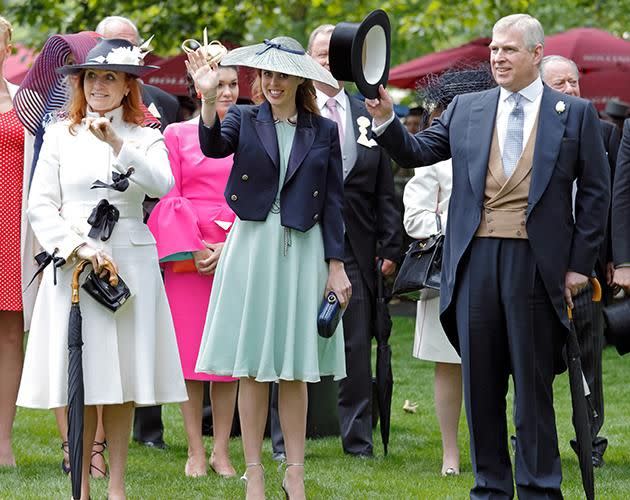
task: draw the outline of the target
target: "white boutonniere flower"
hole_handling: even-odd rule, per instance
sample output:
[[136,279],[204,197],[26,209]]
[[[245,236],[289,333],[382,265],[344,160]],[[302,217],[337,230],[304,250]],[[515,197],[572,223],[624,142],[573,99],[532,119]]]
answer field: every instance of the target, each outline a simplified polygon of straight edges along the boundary
[[565,102],[561,100],[556,103],[555,110],[558,114],[562,114],[566,109],[566,107]]
[[366,147],[370,148],[377,145],[377,142],[373,139],[368,139],[367,137],[368,129],[371,124],[371,120],[364,116],[360,116],[357,120],[358,125],[360,134],[357,140],[357,143]]

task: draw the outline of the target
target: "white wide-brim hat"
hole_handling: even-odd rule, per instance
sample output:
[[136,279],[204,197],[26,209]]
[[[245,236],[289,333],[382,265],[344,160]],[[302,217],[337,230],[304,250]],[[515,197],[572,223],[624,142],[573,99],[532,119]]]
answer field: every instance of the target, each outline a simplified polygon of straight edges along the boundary
[[311,56],[307,54],[299,42],[292,38],[284,36],[279,36],[261,43],[237,48],[227,53],[221,60],[221,66],[243,66],[282,73],[324,83],[338,89],[338,83],[331,73],[314,60]]

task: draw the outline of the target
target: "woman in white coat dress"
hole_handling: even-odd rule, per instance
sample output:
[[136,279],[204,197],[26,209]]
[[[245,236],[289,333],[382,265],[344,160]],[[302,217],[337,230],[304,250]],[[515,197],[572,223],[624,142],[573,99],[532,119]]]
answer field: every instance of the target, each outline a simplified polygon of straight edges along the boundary
[[[149,68],[142,65],[142,52],[125,40],[110,39],[102,41],[89,52],[85,64],[63,67],[61,72],[78,74],[80,83],[74,90],[69,106],[68,120],[51,125],[47,130],[30,191],[28,216],[38,240],[48,253],[66,261],[58,269],[52,264],[45,269],[35,306],[17,405],[35,408],[54,408],[67,405],[67,327],[71,298],[70,283],[74,265],[78,259],[88,259],[98,273],[106,257],[112,260],[134,295],[114,314],[83,292],[81,299],[83,322],[83,359],[86,409],[85,415],[82,499],[88,499],[90,457],[96,422],[95,405],[104,405],[103,419],[109,447],[110,471],[108,494],[109,499],[125,498],[124,476],[133,406],[185,401],[187,397],[170,313],[160,274],[154,237],[142,221],[142,202],[145,196],[160,197],[167,193],[174,184],[163,139],[159,131],[142,127],[141,94],[136,78]],[[89,225],[88,218],[97,205],[115,205],[119,217],[107,218],[115,210],[108,208],[103,224]],[[113,188],[92,189],[96,180]]]
[[[413,356],[419,359],[435,362],[434,394],[436,411],[442,438],[443,454],[441,474],[446,476],[459,474],[460,464],[457,434],[461,412],[462,394],[461,360],[443,330],[439,318],[439,297],[418,301]],[[452,162],[448,160],[428,167],[416,169],[415,175],[406,185],[403,198],[405,208],[404,223],[406,231],[413,239],[425,239],[438,232],[437,217],[445,231],[452,184]],[[487,67],[481,66],[477,68],[452,70],[440,76],[430,75],[421,82],[418,88],[420,97],[426,107],[432,111],[431,118],[439,116],[456,95],[488,89],[496,85]]]

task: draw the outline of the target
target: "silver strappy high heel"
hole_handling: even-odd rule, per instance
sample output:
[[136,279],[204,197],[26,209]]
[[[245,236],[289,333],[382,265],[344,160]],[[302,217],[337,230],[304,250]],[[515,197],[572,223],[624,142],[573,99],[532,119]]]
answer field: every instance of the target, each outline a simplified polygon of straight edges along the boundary
[[[281,484],[283,491],[284,491],[286,500],[290,500],[290,498],[286,485],[286,470],[285,472],[285,477],[283,478],[282,485]],[[304,467],[304,463],[286,463],[285,466],[287,469],[292,466]]]

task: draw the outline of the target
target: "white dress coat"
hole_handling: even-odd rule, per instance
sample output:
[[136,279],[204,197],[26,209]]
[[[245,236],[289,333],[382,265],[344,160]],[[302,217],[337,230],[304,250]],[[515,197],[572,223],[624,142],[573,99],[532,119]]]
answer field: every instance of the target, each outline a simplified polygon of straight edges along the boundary
[[[22,195],[21,230],[20,234],[21,262],[21,276],[24,325],[25,332],[29,329],[39,281],[35,280],[31,286],[27,288],[27,285],[37,268],[34,257],[41,249],[34,235],[27,218],[26,211],[31,172],[31,166],[33,158],[34,138],[24,127],[24,165]],[[13,98],[19,87],[5,80],[11,98]]]
[[[452,185],[452,165],[450,159],[431,166],[415,169],[415,175],[409,181],[405,187],[403,198],[405,209],[403,222],[406,231],[413,239],[425,239],[437,233],[437,225],[436,214],[440,217],[443,233],[446,227],[448,208]],[[448,339],[441,325],[439,318],[439,296],[431,299],[418,301],[417,306],[416,324],[413,351],[413,356],[419,359],[438,362],[451,363],[461,363],[460,358]]]
[[[122,107],[107,114],[124,144],[117,158],[109,145],[99,140],[83,126],[77,126],[75,135],[71,134],[67,122],[55,123],[48,128],[33,179],[28,202],[28,216],[37,238],[46,251],[67,259],[67,263],[57,271],[57,286],[53,282],[53,265],[45,269],[35,304],[17,405],[34,408],[53,408],[67,405],[67,370],[68,360],[67,335],[71,298],[70,282],[76,259],[69,257],[75,248],[85,242],[111,255],[133,296],[114,314],[80,289],[80,305],[82,314],[83,360],[86,405],[132,403],[143,405],[183,401],[187,399],[171,315],[160,274],[155,240],[142,220],[142,202],[145,196],[158,197],[165,195],[174,184],[163,139],[159,131],[122,122]],[[119,209],[120,217],[108,241],[88,237],[91,227],[86,221],[93,209],[103,197]],[[123,192],[106,189],[89,189],[96,179],[111,183],[113,170],[124,174],[131,167],[135,168],[128,189]]]

